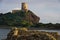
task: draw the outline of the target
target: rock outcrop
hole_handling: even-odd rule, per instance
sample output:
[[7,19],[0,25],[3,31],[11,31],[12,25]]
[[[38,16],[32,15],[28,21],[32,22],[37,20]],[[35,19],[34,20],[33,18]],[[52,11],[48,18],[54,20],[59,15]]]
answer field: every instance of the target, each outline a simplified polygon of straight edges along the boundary
[[14,26],[12,25],[16,26],[20,25],[19,26],[23,25],[21,26],[28,24],[35,24],[39,23],[40,19],[39,17],[35,15],[32,11],[28,10],[27,12],[23,12],[22,10],[16,10],[16,12],[15,13],[11,13],[9,12],[5,14],[1,14],[0,17],[0,25],[5,25]]
[[[12,31],[8,33],[7,38],[6,40],[57,40],[57,38],[53,36],[56,35],[58,34],[54,34],[54,35],[50,33],[46,32],[36,31],[29,31],[28,29],[24,28],[18,28],[20,29],[15,28],[11,30]],[[18,30],[18,31],[17,35],[14,35],[14,31],[17,30]]]
[[16,12],[12,14],[17,14],[15,13],[19,14],[19,17],[23,18],[20,20],[24,20],[27,21],[31,24],[35,24],[39,23],[40,19],[40,18],[31,11],[29,10],[26,12],[21,11],[23,10],[17,11],[19,10],[15,10]]
[[[32,23],[35,24],[39,22],[40,18],[34,14],[33,12],[28,9],[28,4],[24,2],[22,3],[21,10],[12,10],[13,15],[14,13],[20,13],[20,16],[23,16],[23,19],[22,20],[26,20],[29,21],[29,23]],[[23,15],[24,15],[24,16]]]
[[33,13],[32,11],[28,10],[28,12],[26,14],[25,19],[28,21],[33,23],[34,24],[39,23],[40,18]]

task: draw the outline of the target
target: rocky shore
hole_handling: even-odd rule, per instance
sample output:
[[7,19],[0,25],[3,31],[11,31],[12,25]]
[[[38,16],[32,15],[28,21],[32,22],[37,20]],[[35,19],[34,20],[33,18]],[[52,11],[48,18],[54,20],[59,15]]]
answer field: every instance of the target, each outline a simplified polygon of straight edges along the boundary
[[8,34],[6,40],[59,40],[58,35],[58,33],[56,32],[47,32],[34,30],[31,31],[26,28],[13,28]]

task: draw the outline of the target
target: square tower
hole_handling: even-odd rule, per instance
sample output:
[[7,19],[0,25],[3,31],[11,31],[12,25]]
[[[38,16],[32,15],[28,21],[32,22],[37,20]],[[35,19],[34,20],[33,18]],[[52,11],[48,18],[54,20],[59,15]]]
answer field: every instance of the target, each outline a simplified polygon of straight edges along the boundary
[[28,10],[28,4],[24,2],[23,1],[21,8],[22,11],[27,12]]

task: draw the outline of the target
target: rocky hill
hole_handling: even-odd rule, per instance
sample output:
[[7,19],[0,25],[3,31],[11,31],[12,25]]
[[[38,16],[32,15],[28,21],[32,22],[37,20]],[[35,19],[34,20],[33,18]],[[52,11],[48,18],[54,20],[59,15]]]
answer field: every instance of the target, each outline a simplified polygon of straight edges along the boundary
[[13,13],[9,12],[4,14],[0,13],[0,25],[4,25],[17,26],[25,26],[28,25],[26,26],[36,24],[39,22],[40,18],[33,13],[32,11],[28,10],[28,12],[24,12],[20,10],[20,11]]

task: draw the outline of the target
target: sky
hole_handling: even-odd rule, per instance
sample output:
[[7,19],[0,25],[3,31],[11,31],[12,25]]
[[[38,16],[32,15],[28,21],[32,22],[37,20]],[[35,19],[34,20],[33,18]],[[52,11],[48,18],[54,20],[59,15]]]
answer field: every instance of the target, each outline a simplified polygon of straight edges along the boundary
[[16,9],[18,10],[21,9],[21,4],[22,2],[26,2],[28,5],[28,9],[30,10],[38,16],[40,17],[40,22],[45,23],[60,23],[60,0],[0,0],[0,13],[5,13],[13,10]]

